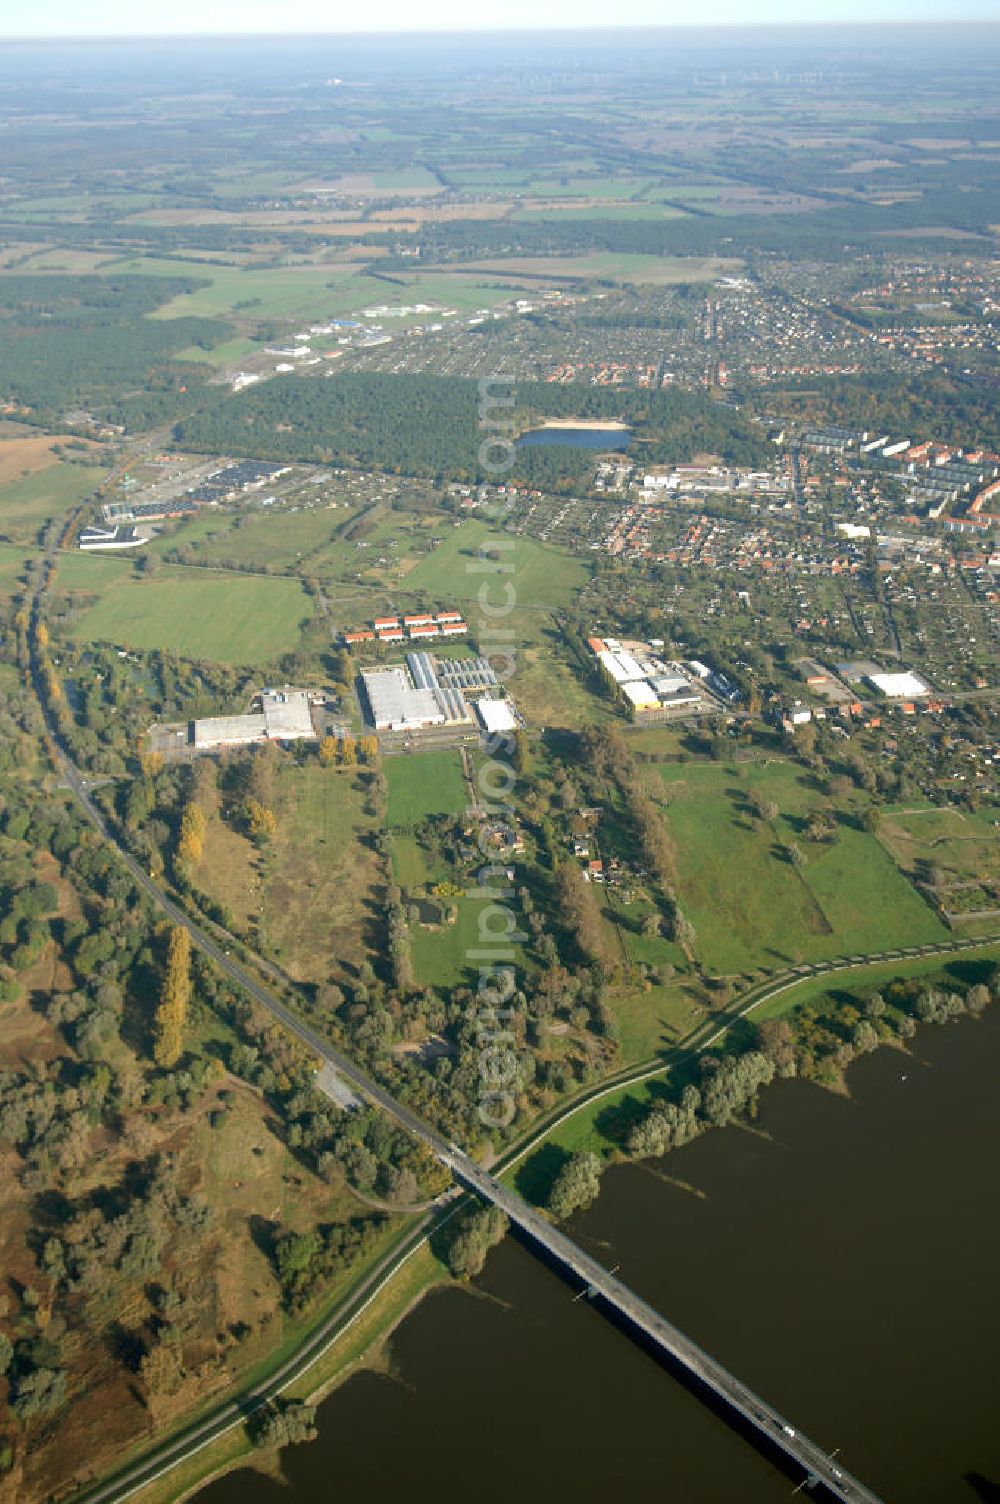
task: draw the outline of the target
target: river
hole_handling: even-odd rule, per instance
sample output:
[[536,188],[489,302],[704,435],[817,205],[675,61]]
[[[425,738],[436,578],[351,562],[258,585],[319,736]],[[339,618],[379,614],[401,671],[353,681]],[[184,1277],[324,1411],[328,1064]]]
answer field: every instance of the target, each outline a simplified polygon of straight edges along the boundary
[[[921,1031],[910,1057],[886,1048],[851,1068],[849,1100],[796,1081],[767,1090],[756,1125],[711,1133],[661,1163],[610,1170],[597,1203],[572,1223],[572,1232],[625,1279],[819,1442],[842,1449],[843,1463],[891,1504],[973,1504],[1000,1500],[1000,1428],[997,1423],[1000,1304],[997,1299],[1000,1007],[980,1021]],[[684,1504],[778,1504],[790,1496],[788,1479],[693,1397],[522,1247],[508,1238],[470,1292],[451,1289],[428,1296],[393,1338],[393,1375],[358,1374],[330,1397],[319,1411],[320,1439],[284,1453],[285,1485],[246,1471],[222,1479],[199,1494],[199,1504],[301,1504],[327,1498],[424,1503],[458,1492],[480,1501],[657,1499]]]

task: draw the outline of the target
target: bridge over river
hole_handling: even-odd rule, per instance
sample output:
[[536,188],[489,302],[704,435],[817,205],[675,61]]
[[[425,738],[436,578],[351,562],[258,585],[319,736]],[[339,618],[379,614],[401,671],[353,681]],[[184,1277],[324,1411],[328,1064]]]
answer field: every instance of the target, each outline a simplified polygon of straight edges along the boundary
[[500,1208],[528,1239],[583,1282],[587,1291],[720,1400],[726,1408],[754,1428],[770,1448],[778,1449],[805,1471],[805,1484],[847,1504],[880,1504],[879,1497],[839,1465],[836,1460],[768,1404],[539,1213],[454,1146],[438,1155],[461,1184]]

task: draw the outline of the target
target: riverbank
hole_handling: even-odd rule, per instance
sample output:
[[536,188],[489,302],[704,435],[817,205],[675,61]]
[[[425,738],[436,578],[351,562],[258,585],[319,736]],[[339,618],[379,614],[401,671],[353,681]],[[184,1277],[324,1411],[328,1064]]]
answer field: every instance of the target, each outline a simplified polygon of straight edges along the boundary
[[[785,1080],[762,1095],[758,1118],[701,1137],[665,1161],[613,1167],[594,1206],[571,1219],[570,1235],[608,1266],[619,1264],[629,1285],[823,1445],[841,1449],[845,1464],[885,1499],[917,1504],[959,1504],[978,1496],[970,1481],[1000,1478],[993,1359],[1000,1323],[991,1293],[999,1210],[990,1192],[989,1166],[1000,1149],[1000,1100],[993,1089],[1000,1039],[1000,1009],[949,1029],[922,1029],[905,1057],[888,1050],[864,1056],[849,1068],[849,1097]],[[338,1492],[424,1504],[440,1496],[443,1435],[449,1475],[474,1477],[486,1504],[520,1494],[589,1503],[648,1491],[651,1478],[687,1504],[781,1504],[793,1485],[744,1439],[654,1362],[513,1237],[495,1251],[471,1293],[447,1289],[419,1307],[394,1340],[392,1375],[361,1373],[322,1407],[317,1442],[285,1453],[283,1485],[256,1475],[233,1476],[208,1490],[203,1504],[311,1504],[336,1482]],[[482,1468],[485,1435],[517,1437],[490,1464]]]
[[[317,1405],[360,1370],[387,1371],[387,1345],[395,1332],[431,1290],[453,1282],[446,1268],[437,1260],[426,1241],[421,1241],[385,1276],[381,1286],[353,1322],[337,1333],[317,1359],[281,1392],[283,1397]],[[182,1504],[212,1483],[240,1469],[268,1477],[281,1477],[280,1452],[256,1449],[241,1420],[235,1426],[153,1482],[141,1488],[132,1496],[143,1504]]]
[[[753,1012],[763,1017],[789,1010],[832,986],[865,985],[869,991],[890,977],[923,976],[949,978],[948,966],[1000,960],[1000,940],[957,944],[942,952],[911,958],[880,958],[874,963],[838,963],[804,977],[776,978],[729,1008],[724,1017],[711,1020],[665,1061],[654,1061],[635,1067],[615,1082],[588,1088],[577,1101],[556,1110],[553,1117],[529,1132],[526,1142],[503,1159],[504,1176],[512,1175],[521,1161],[555,1147],[560,1161],[577,1148],[595,1146],[608,1158],[621,1157],[620,1144],[605,1132],[597,1117],[640,1091],[648,1104],[650,1084],[719,1041]],[[436,1262],[422,1237],[415,1248],[405,1249],[380,1276],[377,1291],[366,1300],[363,1310],[338,1323],[329,1340],[280,1391],[292,1398],[311,1399],[327,1394],[364,1366],[378,1367],[380,1346],[431,1289],[448,1281],[447,1272]],[[173,1504],[205,1486],[210,1478],[260,1460],[237,1421],[238,1429],[226,1433],[136,1495],[146,1504]],[[540,1201],[552,1179],[537,1181],[541,1193],[530,1197]],[[591,1145],[587,1136],[596,1134],[604,1141]]]

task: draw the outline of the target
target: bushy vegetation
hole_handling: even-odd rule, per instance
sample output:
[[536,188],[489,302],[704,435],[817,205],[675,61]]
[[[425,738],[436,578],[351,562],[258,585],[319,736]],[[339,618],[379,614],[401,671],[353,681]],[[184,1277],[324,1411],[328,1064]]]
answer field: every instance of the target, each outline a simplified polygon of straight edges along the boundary
[[501,1242],[508,1229],[508,1218],[497,1206],[474,1206],[454,1219],[445,1229],[442,1239],[445,1246],[445,1255],[450,1272],[455,1278],[466,1279],[481,1273],[489,1250]]
[[547,1207],[554,1217],[562,1220],[568,1217],[575,1211],[585,1208],[597,1198],[600,1190],[601,1161],[597,1155],[591,1152],[582,1152],[571,1156],[557,1174],[548,1198]]

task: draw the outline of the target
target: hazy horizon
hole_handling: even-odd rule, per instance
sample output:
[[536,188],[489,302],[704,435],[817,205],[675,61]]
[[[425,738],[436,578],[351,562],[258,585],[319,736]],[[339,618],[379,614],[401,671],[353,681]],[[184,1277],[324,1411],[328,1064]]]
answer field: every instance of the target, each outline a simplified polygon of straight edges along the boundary
[[135,7],[123,0],[107,0],[89,7],[83,25],[76,0],[42,0],[20,19],[0,24],[1,41],[171,40],[223,38],[388,37],[449,35],[486,36],[493,34],[578,35],[640,31],[671,33],[743,31],[818,31],[847,28],[1000,26],[995,0],[967,0],[958,17],[938,0],[882,0],[875,8],[858,0],[823,0],[816,13],[803,20],[794,0],[707,0],[697,23],[663,17],[658,0],[627,0],[619,20],[609,25],[597,0],[550,0],[543,17],[527,0],[502,0],[483,24],[470,24],[468,11],[455,0],[433,0],[424,25],[412,25],[412,13],[397,0],[384,0],[382,7],[365,11],[365,25],[326,27],[319,0],[291,0],[282,8],[280,28],[274,25],[275,8],[271,0],[211,0],[206,4],[185,0],[136,20]]

